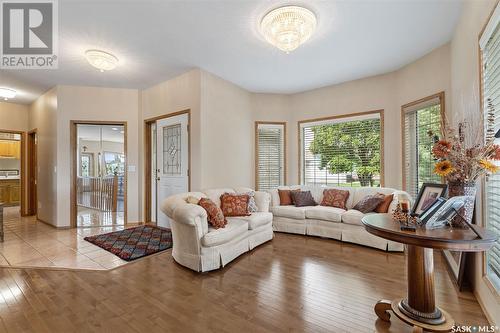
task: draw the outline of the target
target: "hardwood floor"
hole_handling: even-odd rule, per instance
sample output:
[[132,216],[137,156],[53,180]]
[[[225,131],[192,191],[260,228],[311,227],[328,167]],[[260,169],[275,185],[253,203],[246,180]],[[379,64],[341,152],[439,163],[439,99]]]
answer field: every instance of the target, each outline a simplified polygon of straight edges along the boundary
[[[398,332],[411,332],[410,328],[393,316],[391,325],[378,320],[372,308],[380,298],[392,299],[406,294],[405,256],[324,239],[276,233],[273,241],[263,245],[234,261],[220,271],[198,274],[184,268],[173,261],[170,251],[107,272],[57,271],[46,269],[0,269],[0,331],[19,332],[73,332],[78,331],[121,332]],[[440,255],[436,254],[436,302],[453,315],[457,322],[463,324],[488,324],[472,293],[458,294],[452,284]]]

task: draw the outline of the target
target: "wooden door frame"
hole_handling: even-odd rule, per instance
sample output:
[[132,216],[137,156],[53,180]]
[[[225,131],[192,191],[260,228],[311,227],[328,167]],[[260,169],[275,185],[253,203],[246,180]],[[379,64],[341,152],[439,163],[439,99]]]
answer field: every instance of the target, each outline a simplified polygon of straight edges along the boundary
[[71,161],[70,180],[71,178],[70,197],[71,206],[70,213],[71,227],[73,228],[77,227],[77,208],[76,193],[78,168],[78,164],[76,151],[77,147],[77,125],[100,125],[119,126],[123,126],[124,130],[124,153],[125,157],[124,188],[124,225],[126,225],[128,220],[128,175],[128,138],[127,121],[100,121],[78,120],[70,120],[70,155]]
[[144,214],[144,222],[147,223],[151,222],[151,206],[152,208],[151,185],[152,167],[150,158],[152,153],[151,140],[151,130],[152,124],[164,119],[187,114],[188,116],[188,191],[191,191],[191,140],[191,109],[187,109],[155,117],[144,120],[144,171],[145,183],[144,190],[145,195]]
[[0,132],[4,133],[17,134],[21,135],[21,148],[20,171],[21,195],[20,212],[21,216],[27,216],[26,211],[25,188],[26,185],[25,180],[25,172],[26,152],[25,148],[26,138],[26,132],[22,131],[0,129]]
[[[38,141],[37,143],[38,130],[35,128],[27,133],[27,166],[27,182],[26,186],[27,190],[27,201],[26,214],[31,216],[34,215],[38,218],[38,198],[37,194],[38,176]],[[31,151],[32,147],[32,143],[31,138],[34,134],[35,140],[34,144],[35,150]],[[33,190],[31,184],[31,179],[32,175],[34,178],[35,186]]]

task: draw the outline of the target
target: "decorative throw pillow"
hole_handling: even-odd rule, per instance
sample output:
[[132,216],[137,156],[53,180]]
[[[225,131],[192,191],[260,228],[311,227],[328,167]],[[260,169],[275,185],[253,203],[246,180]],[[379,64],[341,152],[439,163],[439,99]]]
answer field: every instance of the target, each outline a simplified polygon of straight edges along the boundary
[[317,204],[314,200],[310,191],[292,191],[291,193],[292,199],[296,207],[312,206],[316,206]]
[[333,189],[325,189],[323,192],[323,198],[321,204],[323,206],[329,206],[343,209],[347,209],[346,204],[350,194],[349,191],[345,190]]
[[215,229],[224,228],[227,223],[227,220],[226,220],[222,211],[213,201],[207,198],[201,198],[198,203],[198,205],[199,205],[207,211],[208,218],[207,219],[208,221]]
[[248,191],[250,192],[242,193],[241,194],[247,195],[249,196],[248,207],[248,212],[251,213],[258,212],[258,208],[256,204],[255,197],[255,192],[253,191]]
[[198,205],[198,204],[200,200],[200,199],[197,198],[193,196],[189,196],[186,198],[186,202],[190,204],[193,204]]
[[243,194],[232,194],[226,193],[221,196],[221,208],[223,213],[225,217],[246,216],[250,215],[248,209],[249,195]]
[[372,212],[376,209],[378,205],[384,201],[385,195],[378,193],[374,195],[370,195],[366,196],[356,204],[353,208],[354,209],[359,211],[365,214],[371,212]]
[[394,195],[392,194],[388,195],[385,195],[384,200],[376,207],[375,212],[378,213],[387,213],[392,202],[394,198]]
[[296,192],[300,191],[300,189],[294,190],[282,190],[278,189],[278,193],[280,198],[280,204],[281,206],[288,205],[292,205],[294,204],[293,199],[291,195],[292,192]]

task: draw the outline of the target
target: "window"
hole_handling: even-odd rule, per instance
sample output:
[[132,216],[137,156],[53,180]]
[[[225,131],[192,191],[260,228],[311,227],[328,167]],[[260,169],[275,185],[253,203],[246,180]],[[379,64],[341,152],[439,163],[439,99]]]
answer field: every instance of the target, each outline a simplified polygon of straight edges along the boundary
[[285,184],[286,173],[285,162],[286,156],[285,145],[286,123],[270,123],[256,122],[256,190],[268,190]]
[[381,158],[383,142],[383,111],[376,111],[350,116],[337,117],[318,121],[305,121],[299,122],[300,138],[300,182],[304,185],[328,185],[357,187],[362,186],[381,186],[383,171],[383,162]]
[[[500,84],[500,24],[500,11],[498,6],[481,36],[480,42],[482,69],[482,75],[483,109],[485,117],[488,111],[487,106],[489,100],[493,104],[495,111],[495,117],[494,122],[496,131],[500,130],[500,91],[498,88]],[[500,235],[500,174],[489,176],[485,181],[485,196],[483,205],[484,226]],[[486,269],[485,273],[497,291],[500,290],[500,242],[498,241],[486,254]],[[500,145],[500,139],[495,139],[496,143]],[[486,129],[486,120],[484,123]]]
[[125,169],[125,155],[120,153],[110,152],[104,152],[105,171],[105,175],[107,176],[118,175],[124,175]]
[[403,173],[404,177],[403,184],[404,189],[415,199],[419,190],[423,183],[428,182],[433,182],[440,183],[442,179],[433,172],[435,162],[432,157],[432,148],[433,142],[428,133],[431,131],[439,135],[441,134],[444,109],[443,103],[444,99],[444,93],[438,94],[413,103],[407,104],[402,107],[403,127]]

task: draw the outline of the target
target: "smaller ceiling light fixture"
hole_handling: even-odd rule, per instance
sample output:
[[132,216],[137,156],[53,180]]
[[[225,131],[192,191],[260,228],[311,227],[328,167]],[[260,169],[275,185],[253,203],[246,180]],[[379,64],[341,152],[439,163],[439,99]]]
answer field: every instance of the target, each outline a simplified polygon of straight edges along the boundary
[[85,56],[88,62],[94,67],[100,70],[100,72],[109,71],[115,69],[117,66],[119,61],[117,57],[110,53],[95,49],[85,51]]
[[288,53],[294,50],[310,38],[316,28],[317,21],[314,13],[305,8],[297,6],[284,6],[273,10],[264,16],[261,22],[260,28],[263,35],[268,42],[284,52]]
[[17,93],[15,90],[7,88],[4,88],[0,87],[0,98],[2,98],[5,100],[7,100],[15,97]]

